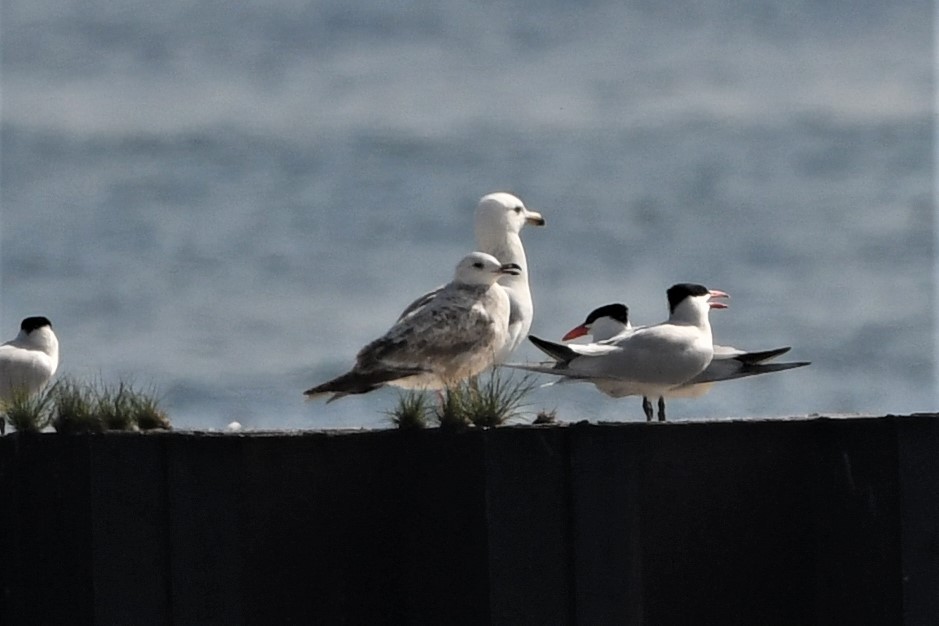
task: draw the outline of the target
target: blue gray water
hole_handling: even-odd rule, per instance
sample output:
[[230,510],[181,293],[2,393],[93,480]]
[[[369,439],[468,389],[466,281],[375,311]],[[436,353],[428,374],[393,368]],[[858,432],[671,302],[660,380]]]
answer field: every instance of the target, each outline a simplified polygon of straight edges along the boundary
[[[382,333],[414,296],[449,279],[456,261],[473,247],[472,212],[478,197],[493,190],[512,190],[548,219],[547,228],[525,230],[536,310],[532,333],[556,339],[598,305],[624,300],[639,323],[659,322],[667,314],[663,290],[672,283],[694,281],[732,293],[731,308],[711,314],[717,341],[756,350],[791,344],[791,358],[814,361],[810,368],[718,386],[705,398],[670,402],[673,419],[936,410],[933,172],[933,8],[931,3],[779,2],[515,2],[475,5],[455,1],[388,4],[352,1],[144,2],[7,0],[2,6],[2,216],[0,240],[0,332],[12,337],[22,316],[44,313],[53,320],[62,345],[61,372],[83,378],[128,378],[158,387],[177,427],[218,428],[235,419],[250,428],[381,427],[397,393],[385,390],[327,405],[302,401],[301,390],[346,370],[360,346]],[[556,409],[561,419],[642,419],[638,399],[611,400],[585,385],[538,389],[530,409]],[[535,358],[538,352],[526,345],[516,357]]]

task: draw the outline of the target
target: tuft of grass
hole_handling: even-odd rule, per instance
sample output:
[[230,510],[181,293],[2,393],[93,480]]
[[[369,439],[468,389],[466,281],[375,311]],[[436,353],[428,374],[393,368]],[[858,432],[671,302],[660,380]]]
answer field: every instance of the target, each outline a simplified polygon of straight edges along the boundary
[[133,402],[133,391],[128,384],[120,380],[115,386],[109,386],[103,383],[98,386],[90,388],[94,399],[94,410],[107,430],[134,430],[137,426],[132,410]]
[[394,408],[386,412],[395,426],[400,429],[418,429],[426,427],[431,406],[426,392],[415,390],[409,390],[399,394],[397,403]]
[[540,425],[549,424],[553,424],[557,423],[556,410],[550,410],[544,409],[539,411],[534,419],[533,424]]
[[527,374],[517,379],[514,372],[505,375],[504,370],[493,369],[484,380],[475,379],[468,382],[470,400],[466,409],[466,419],[477,427],[496,427],[504,424],[518,415],[525,399],[536,386],[533,375]]
[[52,393],[54,405],[52,425],[58,433],[69,433],[102,432],[105,428],[104,422],[97,412],[97,406],[95,390],[92,386],[78,382],[69,378],[61,378],[54,386]]
[[519,379],[512,373],[506,375],[500,370],[493,368],[485,378],[476,378],[463,381],[448,388],[445,399],[436,414],[441,427],[464,427],[471,424],[478,427],[494,427],[502,425],[519,414],[525,398],[536,386],[533,376],[526,374]]
[[169,418],[159,405],[159,398],[153,390],[147,391],[132,391],[130,395],[130,404],[134,422],[140,430],[171,430],[172,428]]
[[435,407],[433,413],[440,428],[460,430],[467,427],[469,423],[467,416],[467,406],[470,402],[467,380],[447,388],[438,406]]
[[39,432],[48,427],[52,420],[51,407],[53,386],[47,386],[37,393],[30,394],[21,389],[14,389],[9,401],[3,403],[0,407],[2,411],[2,421],[11,425],[19,432]]
[[106,430],[134,430],[171,429],[170,421],[159,405],[157,395],[151,390],[142,391],[134,388],[132,384],[124,381],[111,385],[98,381],[91,383],[82,383],[64,377],[57,382],[51,392],[52,414],[52,424],[57,432],[66,433],[102,432]]

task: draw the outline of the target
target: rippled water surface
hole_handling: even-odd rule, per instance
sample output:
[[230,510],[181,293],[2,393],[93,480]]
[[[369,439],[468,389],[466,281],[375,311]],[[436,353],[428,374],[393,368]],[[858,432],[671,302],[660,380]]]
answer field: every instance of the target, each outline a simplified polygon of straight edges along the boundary
[[[639,324],[665,319],[665,287],[690,280],[732,293],[731,308],[711,315],[717,341],[754,350],[791,344],[793,359],[814,361],[811,368],[720,385],[704,398],[670,402],[674,419],[846,412],[879,413],[935,410],[932,5],[921,1],[886,7],[843,2],[767,3],[508,3],[482,7],[453,2],[377,6],[366,2],[64,2],[10,1],[2,8],[2,202],[0,331],[10,337],[26,314],[45,314],[53,320],[62,345],[62,372],[81,377],[126,377],[158,386],[177,427],[217,428],[236,418],[249,428],[382,426],[397,394],[389,389],[327,405],[302,401],[301,390],[348,369],[358,348],[384,331],[414,296],[449,279],[456,261],[473,248],[472,213],[477,198],[492,190],[512,190],[547,217],[547,228],[525,230],[536,310],[532,333],[556,339],[600,304],[623,300]],[[530,409],[555,408],[562,419],[640,420],[639,399],[611,400],[583,384],[535,391]],[[539,353],[526,344],[516,358],[533,360]]]

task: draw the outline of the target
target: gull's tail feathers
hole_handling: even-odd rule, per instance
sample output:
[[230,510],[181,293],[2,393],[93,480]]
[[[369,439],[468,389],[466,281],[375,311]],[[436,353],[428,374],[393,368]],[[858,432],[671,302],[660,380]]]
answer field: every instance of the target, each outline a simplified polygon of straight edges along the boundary
[[425,369],[412,368],[408,369],[382,369],[363,372],[354,369],[338,377],[304,391],[304,395],[309,399],[314,399],[326,394],[333,394],[327,403],[334,401],[347,395],[366,393],[377,389],[390,382],[407,377],[426,373]]

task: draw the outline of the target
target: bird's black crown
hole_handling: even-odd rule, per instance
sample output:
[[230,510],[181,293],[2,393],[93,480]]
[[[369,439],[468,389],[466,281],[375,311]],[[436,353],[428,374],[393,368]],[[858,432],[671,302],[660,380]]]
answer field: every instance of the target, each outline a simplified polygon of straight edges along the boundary
[[598,319],[604,317],[609,317],[624,324],[628,322],[628,307],[621,303],[615,303],[602,306],[592,311],[587,317],[583,325],[589,326]]
[[667,290],[667,294],[670,311],[673,312],[679,303],[681,303],[686,297],[707,295],[710,291],[702,285],[691,283],[683,283],[674,285]]
[[32,316],[24,319],[21,323],[21,330],[26,332],[28,334],[39,328],[46,326],[51,327],[51,322],[46,317],[40,316]]

